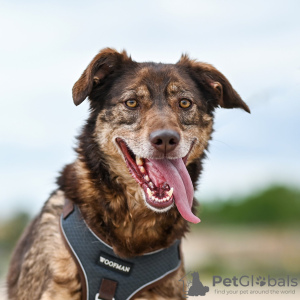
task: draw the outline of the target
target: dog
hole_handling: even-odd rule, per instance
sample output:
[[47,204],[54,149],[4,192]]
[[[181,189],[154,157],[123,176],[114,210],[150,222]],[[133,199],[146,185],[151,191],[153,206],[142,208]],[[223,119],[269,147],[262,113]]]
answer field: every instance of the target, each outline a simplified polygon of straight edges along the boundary
[[[185,299],[180,280],[185,274],[181,254],[178,249],[181,239],[189,229],[189,222],[196,223],[200,221],[196,214],[196,203],[193,197],[213,128],[214,111],[217,107],[230,108],[240,108],[250,113],[249,108],[222,73],[211,65],[193,60],[184,54],[176,64],[154,63],[150,62],[140,63],[134,61],[125,51],[119,52],[109,47],[100,51],[90,63],[74,86],[72,92],[75,105],[80,105],[88,96],[90,104],[90,114],[78,138],[77,157],[74,163],[65,166],[57,180],[58,188],[46,202],[41,212],[26,229],[18,243],[13,254],[7,278],[8,297],[12,300],[89,299]],[[103,264],[99,268],[111,273],[125,283],[106,277],[101,280],[95,275],[90,276],[101,289],[97,294],[93,294],[85,273],[79,265],[93,249],[92,244],[106,247],[98,262]],[[117,294],[122,289],[136,283],[151,271],[160,273],[150,282],[142,283],[126,294]],[[78,240],[73,247],[66,237],[68,229]],[[135,272],[141,262],[139,274],[135,278],[115,272]],[[161,270],[165,261],[173,265],[170,270]],[[72,253],[72,248],[80,247],[79,254]],[[146,266],[145,260],[155,258]],[[174,259],[170,260],[171,255],[166,251],[172,251]],[[88,235],[92,242],[84,242]]]

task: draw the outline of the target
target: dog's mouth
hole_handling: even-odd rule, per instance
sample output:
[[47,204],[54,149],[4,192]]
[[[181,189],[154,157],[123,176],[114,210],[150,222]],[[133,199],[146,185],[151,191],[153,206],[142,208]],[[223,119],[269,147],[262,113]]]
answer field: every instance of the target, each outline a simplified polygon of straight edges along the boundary
[[116,141],[123,154],[126,164],[133,178],[139,183],[143,190],[145,195],[145,201],[148,207],[158,212],[165,212],[172,208],[175,203],[178,210],[184,219],[185,218],[188,222],[197,223],[201,220],[193,214],[191,210],[192,207],[194,191],[191,179],[185,165],[189,154],[192,148],[193,143],[189,152],[185,157],[176,159],[149,159],[136,156],[128,146],[125,141],[118,137]]

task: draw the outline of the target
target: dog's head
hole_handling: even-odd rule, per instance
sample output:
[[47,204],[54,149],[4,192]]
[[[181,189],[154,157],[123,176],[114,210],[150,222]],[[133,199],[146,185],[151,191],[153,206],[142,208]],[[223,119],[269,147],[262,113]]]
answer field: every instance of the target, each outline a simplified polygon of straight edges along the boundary
[[251,112],[226,78],[211,65],[190,60],[187,56],[183,55],[177,64],[145,63],[137,63],[127,56],[126,52],[121,53],[108,48],[101,51],[91,62],[73,88],[73,96],[74,102],[77,106],[89,97],[93,117],[95,121],[94,138],[112,170],[119,175],[126,176],[130,173],[143,191],[145,203],[150,209],[159,212],[165,212],[175,205],[182,216],[190,222],[196,223],[200,220],[191,212],[194,190],[187,166],[199,161],[208,145],[212,130],[214,109],[219,106],[226,108],[241,108],[248,112]]

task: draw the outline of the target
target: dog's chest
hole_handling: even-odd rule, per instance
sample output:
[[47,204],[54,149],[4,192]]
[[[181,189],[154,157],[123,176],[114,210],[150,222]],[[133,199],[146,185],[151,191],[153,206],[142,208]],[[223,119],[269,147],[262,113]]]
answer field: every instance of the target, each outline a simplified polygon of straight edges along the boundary
[[87,299],[92,300],[96,297],[111,299],[130,299],[135,295],[146,289],[150,286],[157,285],[167,276],[177,271],[181,264],[180,252],[179,248],[180,240],[175,241],[170,247],[132,258],[122,259],[115,254],[112,248],[99,238],[87,225],[83,219],[79,209],[76,205],[71,206],[73,208],[61,216],[61,230],[67,246],[71,254],[79,267],[79,271],[83,288],[83,299]]

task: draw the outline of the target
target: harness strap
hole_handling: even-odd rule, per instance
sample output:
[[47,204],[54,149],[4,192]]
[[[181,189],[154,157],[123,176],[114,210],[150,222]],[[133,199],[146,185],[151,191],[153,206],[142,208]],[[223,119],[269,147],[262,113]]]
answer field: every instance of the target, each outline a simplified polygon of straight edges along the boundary
[[63,239],[78,268],[82,287],[82,300],[117,300],[132,299],[143,291],[156,286],[164,280],[174,274],[178,270],[181,265],[180,248],[180,240],[176,240],[171,246],[149,253],[131,258],[122,259],[114,253],[113,248],[107,244],[88,227],[83,218],[79,208],[67,199],[60,220],[60,228]]
[[65,203],[63,208],[63,212],[62,214],[64,221],[74,210],[74,203],[68,199],[65,199]]
[[103,278],[101,284],[99,292],[99,299],[108,300],[113,300],[115,295],[116,290],[118,283],[118,282],[108,279]]

